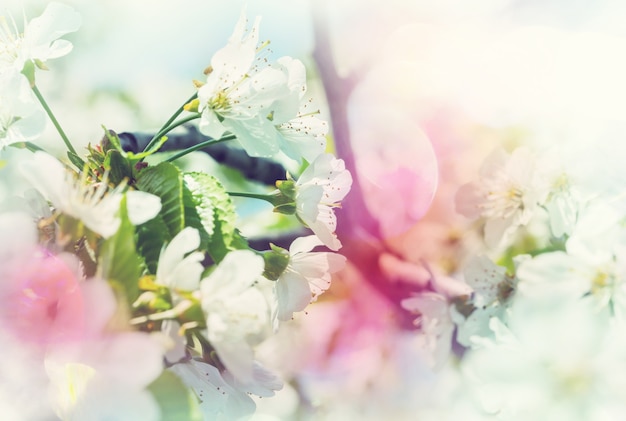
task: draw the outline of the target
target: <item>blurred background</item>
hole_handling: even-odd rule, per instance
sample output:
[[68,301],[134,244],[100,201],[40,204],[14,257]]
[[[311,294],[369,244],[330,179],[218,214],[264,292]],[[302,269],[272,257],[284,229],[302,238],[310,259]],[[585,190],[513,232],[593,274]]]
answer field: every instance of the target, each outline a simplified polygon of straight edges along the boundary
[[[283,325],[276,339],[262,345],[258,355],[288,381],[275,399],[260,400],[256,420],[457,419],[465,403],[450,404],[460,383],[449,368],[432,370],[424,337],[414,328],[412,315],[401,308],[400,300],[428,288],[430,276],[455,277],[466,256],[479,247],[466,220],[454,212],[453,197],[458,187],[473,178],[486,155],[498,144],[508,149],[525,142],[540,148],[555,144],[580,149],[592,148],[607,166],[623,164],[626,129],[626,3],[617,0],[389,0],[383,2],[371,0],[263,0],[109,1],[67,0],[83,17],[82,29],[66,37],[75,44],[72,54],[50,63],[51,72],[38,74],[38,84],[67,133],[78,148],[100,140],[103,125],[116,131],[153,132],[193,93],[192,79],[200,79],[214,52],[225,44],[243,7],[249,17],[261,15],[261,39],[270,41],[273,56],[291,55],[307,65],[310,93],[332,125],[335,150],[353,172],[357,182],[339,215],[339,232],[349,264],[310,311]],[[16,15],[38,16],[48,2],[4,0],[2,6]],[[52,126],[43,141],[47,150],[61,152],[64,148]],[[210,158],[198,154],[190,165],[211,167]]]

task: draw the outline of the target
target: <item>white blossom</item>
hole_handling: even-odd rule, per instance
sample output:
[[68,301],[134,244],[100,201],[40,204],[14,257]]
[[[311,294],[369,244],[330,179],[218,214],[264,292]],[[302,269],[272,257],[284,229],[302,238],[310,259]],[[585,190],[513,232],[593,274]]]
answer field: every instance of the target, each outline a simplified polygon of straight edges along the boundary
[[124,193],[124,184],[110,190],[105,180],[96,185],[89,184],[85,178],[76,179],[63,166],[58,160],[43,152],[36,152],[31,160],[22,163],[23,175],[43,196],[51,202],[57,211],[82,221],[87,228],[107,238],[116,233],[120,225],[121,221],[118,213],[124,194],[126,194],[128,215],[131,222],[136,225],[143,223],[155,217],[161,209],[160,198],[149,193],[138,191],[131,191]]
[[152,394],[145,388],[159,376],[163,369],[162,359],[163,355],[161,346],[147,334],[136,332],[122,332],[74,343],[67,343],[52,349],[47,354],[45,362],[47,372],[50,378],[50,396],[57,414],[61,419],[86,420],[114,419],[119,420],[160,420],[160,410]]
[[339,206],[339,202],[344,198],[349,191],[352,184],[352,178],[350,172],[345,169],[344,161],[336,158],[330,154],[321,154],[305,169],[296,182],[296,215],[319,237],[323,244],[335,252],[341,248],[341,243],[336,236],[335,232],[337,224],[334,208]]
[[69,33],[76,31],[81,25],[81,16],[67,5],[51,1],[39,17],[34,18],[29,22],[25,22],[23,31],[19,31],[13,17],[6,18],[0,15],[0,78],[8,75],[19,74],[27,62],[31,62],[40,67],[45,68],[44,63],[51,59],[57,58],[68,54],[72,48],[72,44],[68,41],[59,38]]
[[345,257],[335,253],[323,252],[310,252],[313,248],[324,244],[316,236],[298,237],[291,245],[289,251],[289,263],[276,282],[275,289],[277,304],[276,316],[278,320],[285,321],[291,319],[294,312],[301,311],[310,303],[316,300],[318,296],[329,288],[331,281],[331,275],[345,266]]
[[424,348],[431,365],[435,368],[440,368],[444,365],[448,358],[451,350],[454,328],[454,324],[449,310],[450,304],[445,296],[439,293],[427,291],[415,296],[403,299],[401,303],[403,308],[413,313],[419,314],[419,317],[413,323],[420,328]]
[[[199,126],[201,132],[214,138],[219,138],[228,131],[236,135],[237,140],[249,155],[256,156],[271,157],[279,153],[279,140],[276,126],[297,117],[301,93],[306,90],[306,82],[304,66],[301,62],[290,57],[283,57],[275,62],[269,62],[267,58],[257,55],[258,33],[260,18],[256,18],[253,26],[246,35],[246,14],[242,14],[227,45],[212,56],[210,72],[205,83],[198,90],[198,111],[202,114]],[[292,155],[292,149],[287,148],[287,153]]]
[[527,147],[519,147],[509,154],[500,149],[496,149],[486,160],[481,168],[479,180],[471,182],[462,186],[457,193],[456,200],[456,207],[458,212],[469,218],[475,219],[480,217],[484,219],[484,235],[486,244],[490,247],[495,248],[508,243],[519,227],[528,224],[546,198],[549,192],[547,183],[539,166],[536,156]]
[[503,420],[607,420],[618,419],[625,410],[625,383],[622,374],[626,368],[623,356],[626,349],[626,343],[619,331],[623,328],[607,320],[607,312],[599,313],[582,301],[568,299],[556,300],[552,298],[530,299],[518,296],[515,300],[507,327],[496,318],[492,319],[491,326],[495,334],[495,339],[484,339],[481,348],[470,351],[463,363],[463,370],[471,383],[471,389],[486,410]]
[[541,254],[521,264],[516,274],[520,280],[519,288],[529,295],[546,295],[564,298],[572,298],[590,300],[599,308],[611,308],[620,319],[626,316],[626,243],[625,232],[621,224],[623,218],[620,212],[606,204],[598,204],[587,209],[580,216],[571,236],[565,244],[565,250]]
[[507,319],[517,281],[514,277],[508,276],[505,268],[495,264],[486,256],[477,256],[469,261],[464,270],[464,280],[473,290],[470,302],[474,308],[471,313],[466,317],[456,313],[454,317],[457,327],[457,341],[464,346],[473,346],[472,337],[492,337],[493,333],[489,327],[490,320],[495,317],[505,324]]
[[229,252],[208,277],[201,280],[200,287],[202,309],[206,315],[207,337],[226,369],[232,373],[234,377],[244,383],[250,383],[253,378],[254,345],[264,338],[270,328],[269,306],[263,293],[252,285],[261,277],[264,267],[263,258],[246,249]]

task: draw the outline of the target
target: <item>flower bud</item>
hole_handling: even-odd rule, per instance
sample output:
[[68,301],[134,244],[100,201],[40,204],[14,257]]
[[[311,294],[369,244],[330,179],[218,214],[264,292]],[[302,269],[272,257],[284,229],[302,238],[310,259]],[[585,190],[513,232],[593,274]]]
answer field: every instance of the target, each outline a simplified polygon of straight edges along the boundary
[[276,186],[281,193],[285,196],[293,200],[295,200],[296,192],[295,182],[292,180],[280,180],[276,181]]
[[183,106],[183,108],[185,111],[192,112],[198,112],[199,108],[199,104],[200,104],[198,99],[195,99],[191,101]]

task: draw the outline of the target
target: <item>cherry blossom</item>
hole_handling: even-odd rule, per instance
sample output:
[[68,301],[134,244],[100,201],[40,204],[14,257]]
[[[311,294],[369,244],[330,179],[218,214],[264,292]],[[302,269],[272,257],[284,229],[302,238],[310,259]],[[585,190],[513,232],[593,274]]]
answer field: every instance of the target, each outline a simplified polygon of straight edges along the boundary
[[322,154],[305,169],[296,182],[295,186],[296,192],[295,200],[296,208],[296,214],[320,239],[324,245],[335,251],[341,249],[341,243],[335,233],[337,222],[334,212],[334,208],[339,206],[339,202],[346,196],[352,184],[352,176],[345,168],[344,161],[336,158],[330,154]]

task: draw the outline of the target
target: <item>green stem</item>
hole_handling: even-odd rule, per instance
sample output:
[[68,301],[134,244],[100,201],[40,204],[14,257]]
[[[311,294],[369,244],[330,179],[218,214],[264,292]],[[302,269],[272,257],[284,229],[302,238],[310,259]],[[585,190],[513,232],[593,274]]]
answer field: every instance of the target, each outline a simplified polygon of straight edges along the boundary
[[211,139],[197,144],[191,147],[181,151],[178,153],[170,157],[165,160],[167,162],[172,162],[190,153],[198,150],[213,144],[235,139],[236,138],[234,135],[230,135],[216,140],[215,139]]
[[170,132],[172,130],[190,121],[200,118],[200,114],[193,114],[195,115],[188,116],[177,121],[168,126],[164,129],[162,129],[157,138],[159,138]]
[[144,151],[150,151],[151,148],[155,146],[153,145],[158,142],[168,133],[172,130],[190,121],[200,118],[200,114],[196,114],[189,116],[175,122],[163,129],[158,133],[155,136],[150,142],[148,147],[145,148]]
[[76,152],[76,151],[61,127],[59,123],[52,112],[36,85],[32,85],[32,89],[35,95],[41,104],[60,135],[66,146],[71,153],[77,156],[79,155]]
[[264,200],[274,205],[275,205],[275,200],[276,196],[264,194],[245,193],[239,192],[227,192],[230,196],[237,197],[243,197]]
[[179,107],[176,111],[167,121],[150,141],[144,149],[144,152],[150,149],[154,144],[158,142],[163,135],[171,130],[171,127],[168,131],[167,129],[184,110],[184,106],[188,103],[192,101],[197,98],[197,91],[184,103]]

